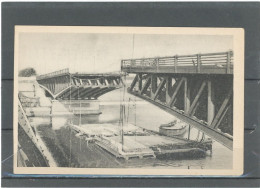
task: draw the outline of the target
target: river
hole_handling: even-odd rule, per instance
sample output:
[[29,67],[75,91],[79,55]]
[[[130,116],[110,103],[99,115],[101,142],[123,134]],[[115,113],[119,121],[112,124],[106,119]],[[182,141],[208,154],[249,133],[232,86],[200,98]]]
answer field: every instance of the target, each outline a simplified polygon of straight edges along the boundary
[[[125,103],[127,116],[126,121],[149,130],[159,131],[159,126],[164,123],[168,123],[176,118],[170,114],[147,102],[123,92],[123,89],[118,89],[104,95],[99,98],[100,104],[100,109],[103,114],[87,116],[65,115],[61,115],[50,117],[31,117],[30,120],[37,130],[37,134],[39,134],[49,149],[58,165],[63,167],[96,168],[104,168],[108,167],[113,168],[152,168],[150,167],[163,168],[190,169],[232,169],[232,151],[223,146],[217,142],[213,140],[213,150],[212,155],[208,154],[206,158],[196,159],[172,160],[146,159],[133,159],[126,161],[122,159],[117,159],[99,147],[92,143],[87,143],[79,137],[75,136],[77,134],[67,126],[69,122],[73,121],[74,124],[85,123],[83,124],[94,123],[118,123],[120,115],[120,104]],[[195,128],[191,126],[190,139],[202,138],[202,134]],[[187,139],[188,133],[182,136]],[[122,100],[124,94],[124,101]]]

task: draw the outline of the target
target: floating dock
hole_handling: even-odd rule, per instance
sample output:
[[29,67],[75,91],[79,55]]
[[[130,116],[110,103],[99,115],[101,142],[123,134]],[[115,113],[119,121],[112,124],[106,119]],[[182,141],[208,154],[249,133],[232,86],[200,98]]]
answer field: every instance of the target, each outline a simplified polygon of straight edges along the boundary
[[70,124],[69,126],[78,133],[76,134],[80,136],[86,137],[85,140],[92,140],[99,146],[109,153],[118,158],[123,158],[127,160],[133,158],[155,158],[155,157],[163,159],[175,158],[179,156],[189,155],[194,156],[194,158],[206,157],[206,151],[211,150],[212,141],[205,143],[200,143],[198,142],[180,138],[176,138],[160,135],[130,124],[124,126],[124,132],[123,143],[118,128],[120,126],[113,124],[94,124],[76,125]]

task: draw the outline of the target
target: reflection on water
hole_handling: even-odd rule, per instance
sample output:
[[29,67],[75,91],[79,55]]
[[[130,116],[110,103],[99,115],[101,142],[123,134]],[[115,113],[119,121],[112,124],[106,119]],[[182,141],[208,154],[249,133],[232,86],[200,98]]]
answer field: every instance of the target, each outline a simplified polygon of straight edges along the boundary
[[[190,160],[170,160],[148,159],[133,159],[126,161],[121,159],[117,159],[92,143],[88,143],[81,138],[76,136],[76,133],[67,126],[69,122],[73,122],[73,124],[85,124],[108,123],[118,123],[120,114],[120,102],[117,101],[121,94],[119,90],[108,93],[100,98],[100,109],[103,114],[97,115],[75,115],[53,116],[52,118],[46,117],[41,118],[37,117],[31,118],[30,120],[41,136],[53,155],[59,166],[80,167],[131,167],[146,168],[150,167],[167,168],[185,168],[196,169],[200,168],[213,169],[228,169],[232,168],[232,151],[231,151],[215,141],[213,143],[213,151],[212,156],[209,155],[202,159]],[[131,102],[126,104],[126,121],[141,127],[158,132],[161,124],[168,123],[176,118],[151,104],[126,94],[126,99],[131,98]],[[199,131],[192,126],[190,136],[191,139],[199,139],[203,136],[201,132],[198,136]],[[188,131],[183,135],[184,139],[188,137]]]

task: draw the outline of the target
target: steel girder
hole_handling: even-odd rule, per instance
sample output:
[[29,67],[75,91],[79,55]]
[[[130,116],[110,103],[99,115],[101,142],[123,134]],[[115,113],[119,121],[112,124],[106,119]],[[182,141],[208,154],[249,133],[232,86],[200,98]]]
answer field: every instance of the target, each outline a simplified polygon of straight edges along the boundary
[[148,101],[180,119],[197,128],[215,140],[221,143],[230,149],[233,149],[233,75],[227,75],[223,76],[206,74],[195,75],[189,74],[162,74],[138,73],[135,77],[132,83],[128,89],[129,93]]

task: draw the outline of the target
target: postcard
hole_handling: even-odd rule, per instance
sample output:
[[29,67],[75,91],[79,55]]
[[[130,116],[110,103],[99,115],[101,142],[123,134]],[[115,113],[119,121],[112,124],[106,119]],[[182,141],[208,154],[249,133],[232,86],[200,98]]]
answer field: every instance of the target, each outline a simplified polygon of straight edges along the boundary
[[240,28],[138,27],[70,26],[19,26],[15,26],[14,98],[14,174],[69,174],[98,175],[192,176],[237,176],[243,174],[244,130],[244,30]]

